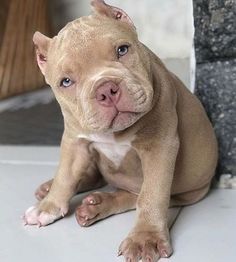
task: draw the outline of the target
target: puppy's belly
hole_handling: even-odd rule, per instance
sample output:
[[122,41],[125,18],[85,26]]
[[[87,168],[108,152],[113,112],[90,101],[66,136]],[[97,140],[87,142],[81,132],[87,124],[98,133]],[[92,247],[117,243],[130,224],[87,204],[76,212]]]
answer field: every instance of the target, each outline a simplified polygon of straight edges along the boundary
[[116,188],[123,189],[132,193],[139,194],[143,182],[143,178],[141,168],[141,164],[139,159],[135,151],[131,148],[125,155],[121,161],[119,166],[117,166],[117,162],[114,162],[105,155],[99,151],[99,155],[98,166],[100,171],[106,181],[111,185]]

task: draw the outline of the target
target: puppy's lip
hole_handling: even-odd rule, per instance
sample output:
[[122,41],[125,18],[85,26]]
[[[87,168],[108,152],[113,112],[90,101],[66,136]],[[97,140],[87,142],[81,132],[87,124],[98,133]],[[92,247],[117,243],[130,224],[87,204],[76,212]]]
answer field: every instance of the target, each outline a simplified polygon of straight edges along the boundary
[[117,116],[119,116],[119,115],[124,113],[131,114],[138,114],[141,112],[127,111],[118,111]]
[[113,127],[117,118],[123,114],[132,115],[130,116],[135,116],[135,117],[139,115],[141,113],[139,112],[125,111],[117,111],[117,112],[113,118],[111,122],[110,127],[111,128]]

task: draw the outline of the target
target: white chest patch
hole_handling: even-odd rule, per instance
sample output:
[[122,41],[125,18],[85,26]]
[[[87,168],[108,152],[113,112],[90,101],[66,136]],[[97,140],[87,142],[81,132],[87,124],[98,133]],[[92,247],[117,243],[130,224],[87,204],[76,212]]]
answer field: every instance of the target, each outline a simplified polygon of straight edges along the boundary
[[94,134],[90,134],[88,135],[78,135],[78,138],[84,138],[93,142],[93,145],[95,149],[102,153],[118,167],[119,167],[122,161],[127,153],[130,149],[132,140],[127,140],[119,142],[117,142],[114,138],[113,134],[100,135]]

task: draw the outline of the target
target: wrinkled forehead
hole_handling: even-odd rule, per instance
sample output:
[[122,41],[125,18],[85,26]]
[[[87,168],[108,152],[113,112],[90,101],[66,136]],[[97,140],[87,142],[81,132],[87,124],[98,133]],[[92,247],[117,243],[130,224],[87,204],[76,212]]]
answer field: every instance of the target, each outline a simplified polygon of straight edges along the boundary
[[88,49],[91,53],[91,51],[103,45],[115,44],[117,41],[130,42],[134,41],[137,37],[135,32],[130,29],[128,25],[113,20],[109,18],[104,18],[102,19],[92,15],[84,17],[80,18],[71,22],[64,27],[54,39],[53,49],[58,50],[69,51],[81,51],[81,48],[85,53]]

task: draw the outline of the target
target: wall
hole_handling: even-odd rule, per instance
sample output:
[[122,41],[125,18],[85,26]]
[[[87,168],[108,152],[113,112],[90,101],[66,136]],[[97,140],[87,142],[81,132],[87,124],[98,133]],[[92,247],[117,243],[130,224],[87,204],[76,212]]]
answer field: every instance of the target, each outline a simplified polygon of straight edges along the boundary
[[[137,28],[139,34],[140,40],[156,53],[162,59],[169,69],[175,72],[184,82],[189,88],[193,89],[193,85],[191,82],[191,60],[191,56],[193,40],[193,26],[192,1],[184,0],[150,0],[146,1],[138,0],[131,0],[127,1],[121,0],[107,0],[106,2],[111,5],[117,6],[125,10],[133,20]],[[58,0],[53,2],[51,7],[54,19],[54,24],[57,29],[61,28],[69,21],[84,15],[88,15],[91,11],[88,0]]]
[[213,124],[218,139],[219,147],[219,162],[217,175],[220,177],[220,187],[236,188],[236,18],[236,0],[194,0],[195,40],[197,68],[196,69],[196,92],[203,104]]

